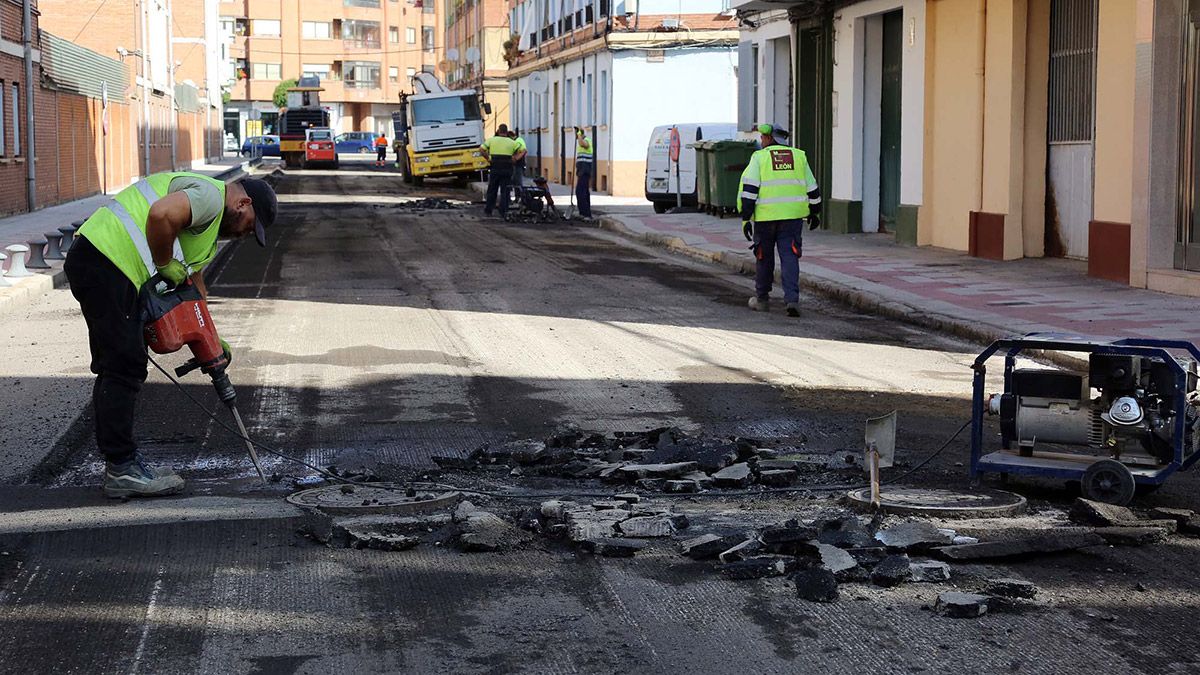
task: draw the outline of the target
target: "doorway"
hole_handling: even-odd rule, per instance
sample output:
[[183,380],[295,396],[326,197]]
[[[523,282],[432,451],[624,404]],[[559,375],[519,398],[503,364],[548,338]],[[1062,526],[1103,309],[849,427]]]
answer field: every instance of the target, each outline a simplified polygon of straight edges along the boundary
[[1098,18],[1097,0],[1051,0],[1048,116],[1048,156],[1046,254],[1050,256],[1087,258],[1089,224],[1093,217],[1094,169],[1095,73]]
[[1183,136],[1181,140],[1180,183],[1179,193],[1181,201],[1174,245],[1173,265],[1177,270],[1200,271],[1200,213],[1197,207],[1200,203],[1200,12],[1189,12],[1185,38],[1184,87],[1182,103]]
[[553,99],[552,106],[549,111],[550,119],[550,128],[553,132],[553,162],[550,174],[559,173],[558,181],[565,184],[565,162],[562,157],[563,146],[561,141],[562,131],[558,126],[558,114],[560,102],[559,82],[553,82]]
[[770,93],[771,100],[769,112],[772,116],[764,122],[787,127],[791,127],[792,73],[791,41],[789,36],[769,41],[772,59],[770,72],[772,89]]
[[824,194],[829,194],[832,170],[831,166],[832,148],[832,18],[827,18],[822,23],[799,29],[797,33],[797,77],[793,97],[796,112],[795,145],[808,155],[810,165]]
[[900,206],[901,151],[903,28],[903,10],[896,10],[868,17],[865,24],[865,46],[862,89],[863,123],[862,132],[862,231],[894,233],[897,214]]

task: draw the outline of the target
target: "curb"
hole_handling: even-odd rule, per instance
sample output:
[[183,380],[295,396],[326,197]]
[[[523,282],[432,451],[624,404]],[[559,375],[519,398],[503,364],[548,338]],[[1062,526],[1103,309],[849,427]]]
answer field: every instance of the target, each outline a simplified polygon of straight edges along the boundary
[[[801,288],[857,311],[877,315],[922,328],[930,329],[968,341],[986,344],[1012,336],[1012,331],[943,314],[895,300],[882,300],[866,292],[811,272],[801,272],[800,279]],[[700,249],[689,245],[680,238],[662,234],[633,232],[616,218],[600,215],[595,226],[629,239],[720,265],[740,274],[753,275],[756,267],[752,262],[726,251],[716,252]],[[1061,353],[1047,353],[1035,354],[1031,352],[1027,356],[1039,356],[1063,367],[1072,368],[1086,367],[1086,361]]]

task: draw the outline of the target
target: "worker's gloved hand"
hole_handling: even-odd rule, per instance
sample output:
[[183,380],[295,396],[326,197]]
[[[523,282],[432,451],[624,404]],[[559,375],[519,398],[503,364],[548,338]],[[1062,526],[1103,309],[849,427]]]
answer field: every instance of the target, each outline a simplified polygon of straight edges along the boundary
[[751,221],[743,221],[742,227],[742,231],[744,236],[747,241],[753,241],[753,225]]
[[224,353],[225,358],[228,364],[232,364],[232,351],[230,346],[228,342],[223,339],[219,339],[220,343]]
[[810,214],[808,221],[808,229],[811,231],[819,228],[821,224],[820,217],[818,214]]
[[177,287],[184,283],[188,277],[188,273],[187,269],[181,261],[173,258],[165,265],[157,266],[158,273],[173,287]]

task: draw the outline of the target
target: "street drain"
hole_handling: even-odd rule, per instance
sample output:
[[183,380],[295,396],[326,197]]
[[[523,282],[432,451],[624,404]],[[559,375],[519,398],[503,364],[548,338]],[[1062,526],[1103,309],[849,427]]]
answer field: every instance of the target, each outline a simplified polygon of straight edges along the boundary
[[425,514],[451,508],[463,498],[460,492],[417,492],[410,494],[403,485],[391,483],[373,483],[365,485],[330,485],[297,492],[287,497],[288,502],[303,508],[314,508],[331,515],[410,514]]
[[[881,507],[885,513],[896,514],[955,517],[988,517],[1012,515],[1023,512],[1026,506],[1026,499],[1020,495],[1002,490],[982,489],[964,492],[944,489],[926,488],[885,487],[882,492]],[[868,487],[847,493],[852,505],[861,509],[871,509],[871,492]]]

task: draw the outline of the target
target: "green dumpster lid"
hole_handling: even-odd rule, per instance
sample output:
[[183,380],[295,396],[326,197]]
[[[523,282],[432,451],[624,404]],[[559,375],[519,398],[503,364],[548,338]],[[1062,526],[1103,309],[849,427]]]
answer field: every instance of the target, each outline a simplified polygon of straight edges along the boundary
[[751,141],[727,140],[721,140],[717,141],[709,141],[712,145],[713,149],[718,150],[722,150],[740,146],[747,147],[752,147],[756,144]]

